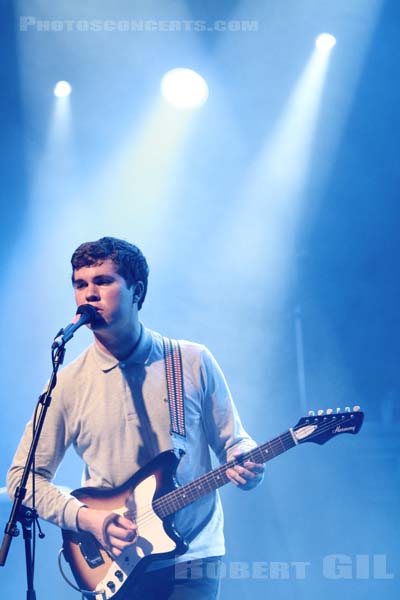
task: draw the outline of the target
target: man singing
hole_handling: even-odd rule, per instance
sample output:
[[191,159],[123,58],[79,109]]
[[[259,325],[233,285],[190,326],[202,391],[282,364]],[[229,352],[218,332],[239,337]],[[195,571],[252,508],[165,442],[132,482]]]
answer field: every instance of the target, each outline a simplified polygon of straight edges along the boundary
[[[105,237],[97,241],[81,244],[72,256],[72,280],[77,307],[89,303],[96,311],[94,322],[90,326],[95,340],[78,358],[60,371],[36,454],[35,469],[35,500],[39,516],[67,530],[90,532],[110,555],[116,559],[130,546],[138,543],[138,526],[128,515],[122,516],[100,508],[90,508],[72,496],[64,493],[51,483],[68,447],[72,444],[84,463],[83,485],[92,487],[113,488],[121,485],[162,451],[173,449],[185,451],[177,470],[177,482],[182,486],[211,470],[210,447],[222,464],[254,447],[255,443],[244,430],[220,367],[205,346],[186,341],[178,342],[178,367],[182,375],[182,415],[178,416],[183,431],[174,431],[171,425],[174,407],[166,377],[167,344],[161,335],[146,328],[138,318],[146,295],[149,269],[145,258],[137,247],[120,239]],[[189,544],[188,551],[172,560],[160,558],[148,561],[146,569],[128,580],[118,597],[128,600],[135,598],[181,600],[218,598],[219,581],[215,574],[220,560],[225,551],[223,533],[223,515],[218,492],[214,491],[180,510],[175,517],[175,528]],[[263,466],[249,461],[226,470],[226,475],[238,488],[251,489],[262,480]],[[19,483],[32,436],[32,421],[27,426],[8,474],[8,489],[11,496]],[[200,566],[200,576],[190,577],[192,566]],[[32,503],[30,486],[24,504]],[[214,570],[214,577],[208,577],[210,563]]]

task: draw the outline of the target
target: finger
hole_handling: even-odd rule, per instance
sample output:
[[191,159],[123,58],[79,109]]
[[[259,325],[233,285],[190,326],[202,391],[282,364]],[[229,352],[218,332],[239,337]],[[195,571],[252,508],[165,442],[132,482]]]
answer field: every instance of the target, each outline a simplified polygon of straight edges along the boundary
[[241,486],[248,488],[253,486],[255,482],[260,479],[261,476],[260,472],[255,472],[244,467],[245,466],[237,465],[233,469],[240,478],[238,481]]
[[258,476],[260,474],[264,473],[265,469],[263,465],[259,465],[255,464],[244,463],[245,468],[254,475]]
[[252,479],[256,476],[252,471],[243,466],[237,465],[233,468],[239,475],[247,481],[247,480]]
[[130,546],[135,542],[131,541],[121,540],[122,539],[112,536],[110,538],[110,544],[111,548],[115,548],[122,551],[123,550],[128,547]]
[[123,551],[123,549],[121,549],[115,546],[110,546],[109,552],[116,558],[120,557]]
[[125,517],[126,516],[119,515],[115,522],[119,527],[130,530],[136,530],[137,526],[135,522],[130,519]]
[[243,463],[243,466],[248,467],[246,468],[257,470],[264,471],[265,468],[263,464],[251,462],[252,461],[245,461],[247,462]]
[[235,484],[236,485],[245,485],[247,482],[247,480],[239,474],[235,468],[231,468],[226,471],[226,473],[231,482]]
[[110,541],[108,548],[108,549],[114,556],[119,557],[122,553],[125,550],[131,546],[136,542],[136,536],[134,540],[130,541],[124,541],[120,539],[113,536],[111,536]]
[[236,479],[236,475],[233,469],[227,469],[226,472],[226,474],[229,480],[235,485],[239,485],[239,484]]
[[136,538],[137,534],[136,527],[133,529],[127,529],[122,527],[115,523],[111,523],[108,527],[107,532],[109,539],[114,538],[119,540],[131,542]]

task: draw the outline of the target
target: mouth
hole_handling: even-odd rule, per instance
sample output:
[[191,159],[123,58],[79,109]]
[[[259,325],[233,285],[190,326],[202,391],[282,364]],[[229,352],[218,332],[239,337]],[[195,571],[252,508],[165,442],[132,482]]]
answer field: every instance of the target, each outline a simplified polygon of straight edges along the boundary
[[102,312],[103,309],[97,306],[90,303],[87,304],[90,305],[97,313]]
[[92,328],[100,327],[105,325],[107,323],[106,322],[101,313],[104,311],[100,308],[94,306],[93,308],[95,308],[96,312],[96,317],[94,322],[92,326]]

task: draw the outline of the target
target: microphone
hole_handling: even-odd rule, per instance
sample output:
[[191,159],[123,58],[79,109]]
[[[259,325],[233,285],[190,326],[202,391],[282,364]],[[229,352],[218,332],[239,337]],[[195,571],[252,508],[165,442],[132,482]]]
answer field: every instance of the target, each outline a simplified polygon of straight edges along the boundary
[[86,324],[94,325],[97,317],[97,310],[91,305],[85,304],[78,307],[74,320],[70,323],[58,333],[52,345],[53,350],[63,347],[73,336],[76,330]]

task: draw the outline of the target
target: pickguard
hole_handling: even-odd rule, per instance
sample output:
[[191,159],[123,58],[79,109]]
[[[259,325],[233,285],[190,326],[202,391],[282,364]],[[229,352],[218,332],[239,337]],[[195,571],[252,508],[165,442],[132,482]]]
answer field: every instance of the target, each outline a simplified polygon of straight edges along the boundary
[[164,530],[163,522],[154,511],[152,507],[153,498],[157,487],[156,475],[152,474],[139,483],[127,499],[126,505],[113,510],[116,514],[123,515],[128,511],[135,511],[138,536],[137,542],[124,550],[120,557],[114,559],[106,575],[96,586],[96,592],[104,592],[107,599],[115,595],[141,560],[147,556],[154,554],[170,552],[176,549],[176,544]]

